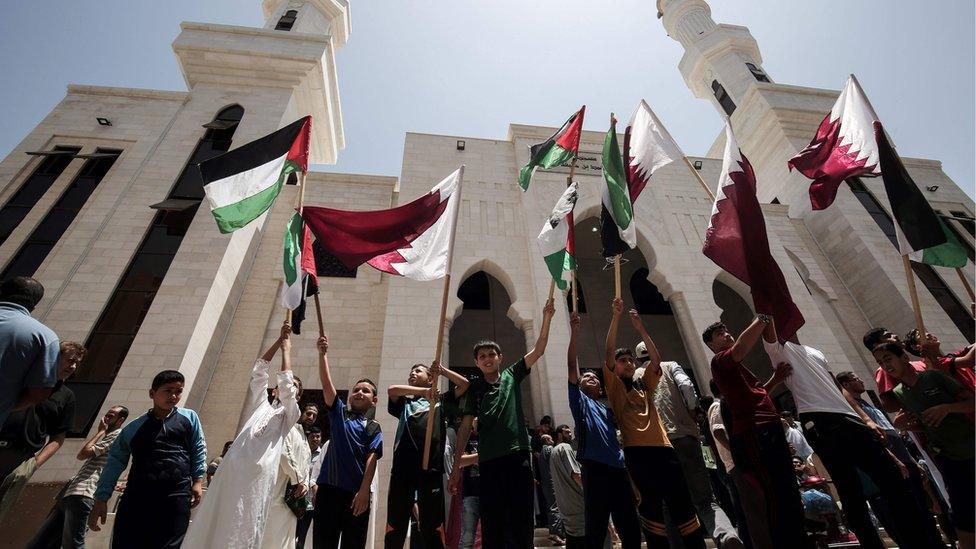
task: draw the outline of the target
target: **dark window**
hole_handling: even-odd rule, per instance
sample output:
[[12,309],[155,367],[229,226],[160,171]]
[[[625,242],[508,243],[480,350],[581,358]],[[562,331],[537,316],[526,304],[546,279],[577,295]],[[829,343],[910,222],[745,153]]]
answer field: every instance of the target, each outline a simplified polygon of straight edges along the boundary
[[730,116],[734,113],[736,106],[731,97],[727,93],[725,89],[717,80],[713,80],[711,87],[712,87],[715,97],[727,115]]
[[490,310],[491,306],[490,283],[487,274],[483,270],[473,274],[460,285],[457,294],[458,298],[463,302],[463,309],[474,310]]
[[[972,316],[968,310],[950,289],[936,271],[928,265],[912,261],[911,265],[914,272],[964,336],[970,342],[974,342],[974,329]],[[854,195],[895,247],[898,248],[897,238],[894,224],[890,216],[877,199],[858,178],[848,178],[846,182]]]
[[275,28],[277,30],[290,31],[292,28],[297,18],[297,10],[288,10],[279,20]]
[[672,311],[669,304],[664,297],[654,285],[647,279],[649,272],[647,268],[640,268],[632,276],[630,280],[629,285],[634,305],[639,314],[656,315],[672,315]]
[[947,226],[957,238],[966,251],[968,258],[972,261],[976,261],[976,254],[974,254],[973,232],[974,230],[972,218],[969,218],[964,212],[952,211],[951,215],[947,216],[941,212],[937,212]]
[[339,259],[322,247],[318,241],[313,242],[313,252],[315,260],[317,275],[321,277],[334,277],[355,278],[357,273],[357,269],[348,269]]
[[771,82],[767,74],[761,69],[753,63],[746,63],[747,67],[756,80],[760,82]]
[[4,242],[26,216],[36,203],[47,191],[68,165],[81,148],[57,146],[52,150],[66,153],[46,155],[32,173],[22,184],[0,211],[0,245]]
[[15,276],[33,276],[55,245],[69,228],[73,221],[104,176],[115,162],[121,152],[116,150],[111,151],[98,149],[98,153],[111,155],[87,160],[77,176],[57,200],[14,255],[12,260],[0,274],[0,281]]
[[84,345],[90,351],[68,384],[75,393],[77,402],[75,420],[69,435],[73,437],[83,437],[91,427],[158,291],[203,198],[202,180],[196,164],[230,149],[234,132],[243,116],[243,107],[236,105],[224,109],[209,123],[203,126],[207,129],[164,201],[153,205],[157,212]]

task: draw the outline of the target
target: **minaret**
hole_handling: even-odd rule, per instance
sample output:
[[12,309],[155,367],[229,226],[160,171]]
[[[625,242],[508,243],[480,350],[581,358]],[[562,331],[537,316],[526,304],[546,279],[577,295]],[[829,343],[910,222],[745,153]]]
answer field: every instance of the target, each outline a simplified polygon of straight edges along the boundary
[[262,0],[262,9],[265,19],[265,28],[275,30],[284,30],[301,33],[331,36],[335,50],[341,49],[347,41],[350,30],[348,0]]
[[683,45],[685,52],[679,64],[679,69],[689,87],[697,97],[710,100],[720,113],[730,116],[741,102],[753,82],[771,82],[762,67],[762,59],[757,42],[746,27],[715,23],[711,16],[710,6],[703,0],[657,0],[658,13],[669,36]]

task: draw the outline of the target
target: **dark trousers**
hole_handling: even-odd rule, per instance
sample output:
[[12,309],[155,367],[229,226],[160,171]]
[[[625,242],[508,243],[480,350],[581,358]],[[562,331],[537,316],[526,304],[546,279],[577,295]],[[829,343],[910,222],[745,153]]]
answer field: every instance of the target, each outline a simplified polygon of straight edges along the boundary
[[330,485],[320,484],[317,491],[314,512],[315,527],[313,531],[313,543],[314,549],[335,549],[340,547],[341,538],[341,549],[363,549],[366,544],[368,530],[370,509],[368,507],[360,516],[354,516],[350,507],[356,494]]
[[112,549],[178,549],[182,543],[190,520],[190,494],[162,497],[144,494],[127,490],[121,497],[115,519],[112,536]]
[[582,463],[582,474],[585,516],[586,547],[590,549],[602,549],[608,533],[608,523],[611,516],[617,532],[621,539],[623,549],[638,549],[641,545],[641,532],[632,488],[625,469],[611,467],[600,462],[585,459]]
[[404,464],[396,463],[392,470],[389,484],[387,508],[387,520],[385,540],[385,548],[403,548],[415,500],[419,509],[419,526],[425,549],[441,549],[444,545],[444,523],[445,517],[443,483],[443,474],[439,471],[423,471],[420,463],[412,464]]
[[936,454],[933,458],[944,479],[949,498],[949,504],[952,510],[952,522],[955,529],[970,533],[974,532],[974,515],[976,515],[976,494],[973,489],[976,479],[974,472],[976,468],[976,462],[973,458],[961,460],[952,459]]
[[565,545],[566,549],[583,549],[587,548],[585,538],[581,536],[566,536],[565,540],[566,544]]
[[885,446],[861,420],[844,414],[830,413],[807,413],[799,415],[808,441],[829,472],[839,496],[848,525],[855,533],[862,548],[884,549],[884,545],[871,520],[863,488],[857,470],[861,470],[877,486],[888,505],[896,524],[914,526],[899,529],[899,543],[906,548],[931,548],[932,534],[937,530],[931,514],[919,507],[897,465]]
[[[804,526],[804,512],[790,453],[782,425],[777,421],[748,431],[730,435],[730,446],[735,464],[735,470],[741,481],[739,492],[740,500],[747,513],[751,506],[747,501],[761,502],[765,509],[764,515],[772,548],[800,548],[811,547]],[[763,539],[766,532],[757,531],[762,526],[760,521],[750,521],[749,528],[754,542]]]
[[296,534],[297,539],[296,544],[296,549],[304,549],[308,531],[312,523],[314,515],[314,510],[309,510],[297,521]]
[[85,537],[88,519],[94,502],[93,498],[76,495],[62,497],[54,506],[41,527],[27,545],[27,549],[83,549],[85,545]]
[[529,452],[518,452],[479,463],[480,477],[480,506],[482,530],[482,548],[487,549],[522,549],[533,546],[534,536],[533,479],[530,462],[531,456]]
[[638,511],[647,544],[650,549],[666,549],[670,546],[667,537],[664,508],[666,504],[670,516],[681,534],[685,549],[705,549],[704,532],[699,522],[677,454],[672,447],[662,446],[635,447],[624,448],[625,459],[630,476],[640,495]]

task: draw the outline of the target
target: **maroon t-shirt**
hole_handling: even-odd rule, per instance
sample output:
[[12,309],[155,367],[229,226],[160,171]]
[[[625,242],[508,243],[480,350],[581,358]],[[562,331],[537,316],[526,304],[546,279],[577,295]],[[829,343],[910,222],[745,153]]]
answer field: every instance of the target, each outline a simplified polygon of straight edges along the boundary
[[733,359],[731,349],[716,353],[711,362],[712,376],[731,412],[733,421],[731,434],[737,434],[751,430],[758,426],[780,421],[778,413],[767,392],[757,378],[744,366]]

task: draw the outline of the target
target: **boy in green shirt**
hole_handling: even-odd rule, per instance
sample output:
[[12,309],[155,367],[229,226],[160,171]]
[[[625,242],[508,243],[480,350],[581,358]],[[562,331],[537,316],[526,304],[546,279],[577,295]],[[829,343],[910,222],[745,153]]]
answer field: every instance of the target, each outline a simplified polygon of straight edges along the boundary
[[449,487],[452,494],[456,494],[461,475],[460,461],[470,435],[473,420],[477,416],[479,438],[478,459],[481,481],[480,508],[482,525],[483,547],[489,549],[504,547],[533,547],[533,482],[530,446],[522,408],[520,385],[523,379],[529,375],[532,365],[543,355],[548,339],[551,320],[554,313],[554,302],[550,297],[543,310],[543,320],[538,339],[533,349],[516,363],[504,371],[500,370],[502,356],[500,346],[492,341],[482,341],[475,345],[473,352],[474,360],[484,377],[470,384],[463,409],[464,417],[457,436],[456,449]]
[[899,383],[892,392],[902,407],[895,419],[895,426],[903,429],[926,432],[929,450],[945,482],[952,510],[952,521],[960,540],[960,548],[974,548],[974,526],[976,511],[976,494],[972,488],[976,483],[976,427],[968,415],[976,405],[973,393],[964,388],[961,384],[941,371],[930,369],[918,372],[911,366],[909,356],[899,342],[885,342],[873,348],[873,355],[888,375]]

